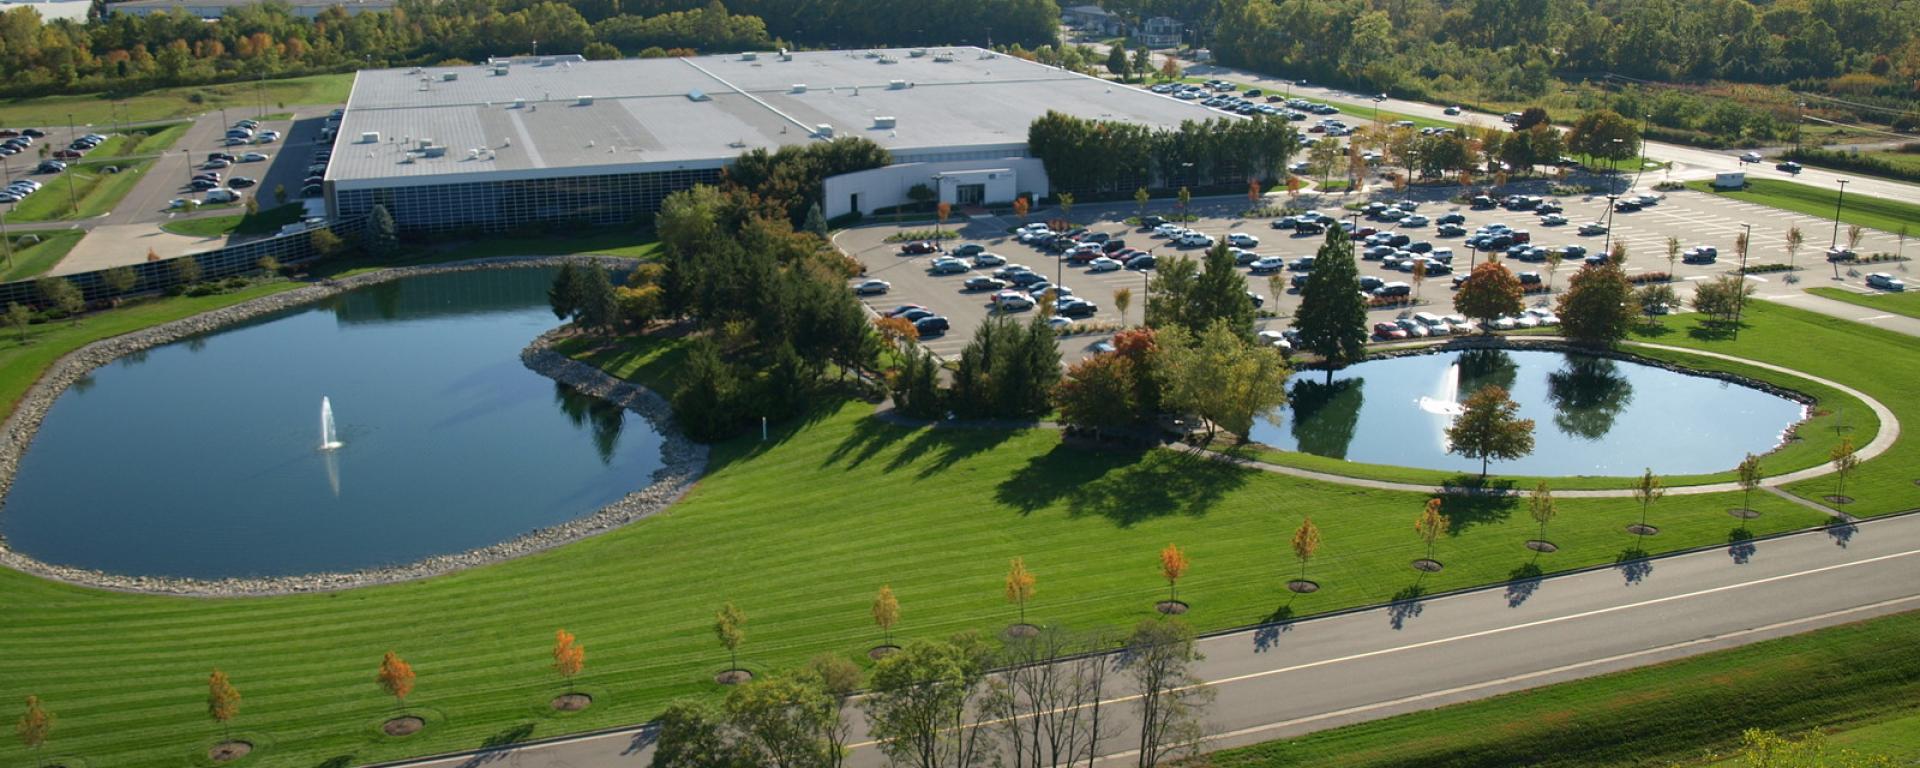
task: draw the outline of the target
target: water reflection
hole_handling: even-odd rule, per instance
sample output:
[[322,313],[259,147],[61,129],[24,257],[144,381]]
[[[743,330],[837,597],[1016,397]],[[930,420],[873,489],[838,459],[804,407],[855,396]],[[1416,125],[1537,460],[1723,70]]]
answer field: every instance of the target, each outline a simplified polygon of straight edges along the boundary
[[1495,349],[1472,349],[1460,353],[1458,357],[1459,377],[1458,392],[1464,395],[1470,395],[1490,386],[1497,386],[1509,392],[1513,390],[1519,366],[1505,350]]
[[1633,401],[1633,386],[1614,360],[1588,355],[1566,354],[1563,369],[1547,374],[1548,396],[1554,408],[1553,422],[1564,434],[1596,442],[1610,431],[1618,417]]
[[1364,400],[1364,378],[1341,379],[1329,384],[1305,378],[1295,380],[1289,395],[1292,414],[1291,431],[1299,450],[1321,456],[1344,458],[1357,430],[1360,410]]
[[617,448],[625,417],[624,408],[596,397],[582,393],[569,385],[556,381],[554,385],[554,401],[575,427],[590,428],[594,446],[603,464],[611,464]]

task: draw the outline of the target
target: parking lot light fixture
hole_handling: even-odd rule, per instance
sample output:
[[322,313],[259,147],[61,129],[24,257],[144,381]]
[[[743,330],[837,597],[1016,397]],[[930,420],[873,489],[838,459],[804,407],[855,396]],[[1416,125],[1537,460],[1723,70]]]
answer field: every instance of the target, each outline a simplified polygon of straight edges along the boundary
[[1838,180],[1839,188],[1839,192],[1836,202],[1836,209],[1834,218],[1832,242],[1830,244],[1830,249],[1837,247],[1838,229],[1842,212],[1842,207],[1844,199],[1844,192],[1849,180],[1845,179]]

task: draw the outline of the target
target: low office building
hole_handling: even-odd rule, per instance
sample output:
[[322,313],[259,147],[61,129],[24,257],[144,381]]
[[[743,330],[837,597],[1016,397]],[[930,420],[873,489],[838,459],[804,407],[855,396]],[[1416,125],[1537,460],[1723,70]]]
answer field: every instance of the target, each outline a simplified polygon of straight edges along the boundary
[[1008,203],[1016,193],[1047,194],[1045,171],[1027,153],[1028,124],[1050,109],[1090,118],[1132,121],[1165,128],[1218,115],[1197,105],[975,48],[732,54],[683,58],[586,62],[577,57],[495,60],[481,65],[364,71],[357,76],[323,184],[331,215],[353,219],[381,203],[407,231],[503,230],[541,223],[619,224],[655,210],[670,192],[719,180],[722,168],[744,152],[848,136],[866,137],[890,151],[895,166],[828,180],[825,213],[830,217],[904,205],[913,186],[925,184],[947,202],[963,205]]
[[[111,2],[106,5],[107,12],[141,16],[170,13],[179,10],[203,19],[218,19],[230,9],[258,4],[261,0],[125,0],[121,2]],[[395,6],[395,0],[280,0],[294,15],[306,18],[315,18],[328,8],[338,6],[350,14],[372,11],[389,11]]]

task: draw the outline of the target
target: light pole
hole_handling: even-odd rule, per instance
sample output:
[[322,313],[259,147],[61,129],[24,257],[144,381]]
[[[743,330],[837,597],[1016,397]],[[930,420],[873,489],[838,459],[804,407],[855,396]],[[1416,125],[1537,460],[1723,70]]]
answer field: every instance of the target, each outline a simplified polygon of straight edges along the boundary
[[[77,218],[79,211],[77,204],[77,193],[74,186],[74,180],[72,174],[67,174],[66,179],[68,182],[67,187],[69,191],[70,204]],[[77,138],[74,134],[73,119],[71,113],[68,113],[67,118],[69,133],[68,137],[70,142]]]
[[1834,216],[1834,220],[1832,240],[1830,244],[1830,250],[1837,247],[1838,230],[1844,197],[1844,191],[1846,186],[1850,181],[1846,179],[1839,179],[1839,193],[1836,199],[1836,208]]
[[1734,329],[1734,336],[1737,341],[1744,305],[1744,297],[1746,293],[1747,265],[1747,257],[1751,247],[1751,224],[1742,224],[1744,232],[1741,242],[1739,278],[1741,282],[1740,290],[1736,291],[1736,307]]
[[12,266],[12,255],[10,238],[7,234],[5,226],[5,212],[0,210],[0,248],[4,248],[4,252],[5,262],[10,270]]
[[[1143,287],[1141,299],[1142,317],[1141,327],[1146,327],[1145,317],[1150,299],[1150,286],[1149,269],[1140,269],[1143,282]],[[1154,256],[1155,248],[1149,248],[1146,253],[1157,268],[1157,260]]]
[[1610,259],[1611,257],[1611,251],[1610,247],[1612,231],[1612,222],[1617,196],[1609,194],[1607,198],[1606,239],[1603,248],[1603,255]]

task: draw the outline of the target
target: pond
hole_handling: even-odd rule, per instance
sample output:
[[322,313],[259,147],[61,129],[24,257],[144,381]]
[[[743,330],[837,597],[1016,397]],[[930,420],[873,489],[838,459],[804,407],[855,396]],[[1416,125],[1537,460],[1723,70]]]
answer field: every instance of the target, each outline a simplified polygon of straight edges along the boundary
[[1336,372],[1329,386],[1324,371],[1302,371],[1289,381],[1290,402],[1279,420],[1257,423],[1251,438],[1268,446],[1357,462],[1478,473],[1481,462],[1449,454],[1445,434],[1459,403],[1486,385],[1507,388],[1522,417],[1535,420],[1535,452],[1521,460],[1491,463],[1493,473],[1536,475],[1637,475],[1648,468],[1660,475],[1702,474],[1730,470],[1748,453],[1763,454],[1781,443],[1789,427],[1805,417],[1803,404],[1734,382],[1590,355],[1532,350],[1472,350],[1367,361]]
[[[119,574],[203,578],[282,576],[396,565],[482,547],[589,514],[650,483],[661,462],[661,438],[644,418],[558,384],[524,367],[517,353],[536,336],[558,325],[544,298],[551,270],[521,269],[453,273],[392,281],[133,355],[96,370],[57,399],[24,458],[0,516],[0,531],[13,549],[46,562]],[[328,398],[337,423],[338,449],[321,450],[321,398]]]

